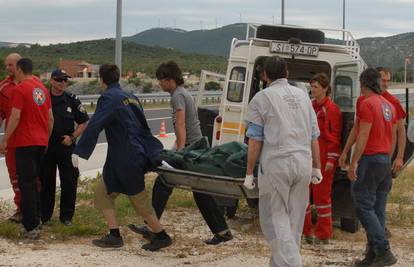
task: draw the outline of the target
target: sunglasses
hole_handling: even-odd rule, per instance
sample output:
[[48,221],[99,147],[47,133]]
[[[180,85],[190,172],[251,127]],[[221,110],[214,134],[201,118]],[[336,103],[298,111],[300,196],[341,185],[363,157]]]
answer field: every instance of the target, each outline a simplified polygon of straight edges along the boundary
[[66,78],[54,78],[53,80],[60,83],[63,82],[68,82],[68,79]]

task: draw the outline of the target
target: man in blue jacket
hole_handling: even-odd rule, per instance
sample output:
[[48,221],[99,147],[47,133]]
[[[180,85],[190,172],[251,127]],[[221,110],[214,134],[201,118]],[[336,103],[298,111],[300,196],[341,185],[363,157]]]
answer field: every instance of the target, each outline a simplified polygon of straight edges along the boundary
[[145,188],[144,174],[155,164],[154,162],[163,148],[162,144],[152,135],[147,123],[141,106],[137,98],[123,90],[119,84],[120,73],[118,67],[112,64],[105,64],[100,67],[99,74],[104,91],[98,101],[96,110],[74,151],[73,162],[77,165],[77,155],[82,158],[88,159],[94,150],[100,133],[104,128],[108,144],[107,158],[103,170],[103,178],[98,183],[95,190],[95,207],[102,212],[110,229],[110,233],[100,239],[93,240],[93,244],[100,247],[123,247],[123,242],[115,214],[114,200],[121,193],[128,196],[135,211],[144,218],[154,234],[149,243],[141,247],[146,250],[155,251],[171,245],[172,241],[155,215]]

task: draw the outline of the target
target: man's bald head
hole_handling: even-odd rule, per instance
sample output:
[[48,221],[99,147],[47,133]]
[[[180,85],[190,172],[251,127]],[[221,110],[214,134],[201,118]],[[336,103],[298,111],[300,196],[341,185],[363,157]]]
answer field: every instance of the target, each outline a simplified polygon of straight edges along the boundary
[[4,63],[7,71],[8,73],[11,77],[15,77],[16,65],[17,61],[18,61],[22,58],[19,54],[15,53],[10,53],[6,58]]

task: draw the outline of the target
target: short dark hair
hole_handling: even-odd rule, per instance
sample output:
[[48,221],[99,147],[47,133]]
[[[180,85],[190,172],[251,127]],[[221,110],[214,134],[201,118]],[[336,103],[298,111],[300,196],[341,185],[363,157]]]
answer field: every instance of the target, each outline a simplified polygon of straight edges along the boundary
[[314,82],[318,82],[323,88],[327,88],[327,90],[326,95],[329,96],[331,92],[330,81],[330,79],[326,73],[323,72],[315,74],[311,79],[310,82],[311,85]]
[[177,85],[182,85],[184,84],[184,80],[182,76],[182,73],[177,63],[173,61],[169,61],[161,64],[158,68],[156,72],[156,78],[159,80],[167,79],[169,80],[173,80],[175,81]]
[[120,76],[120,71],[118,67],[114,64],[104,64],[100,66],[99,71],[100,78],[101,78],[104,84],[108,85],[119,82]]
[[16,66],[18,69],[22,70],[23,74],[28,75],[32,74],[33,68],[33,64],[31,59],[27,58],[21,58],[21,59],[17,61]]
[[287,65],[286,61],[282,58],[277,56],[273,56],[268,58],[267,58],[264,63],[264,67],[263,69],[269,79],[273,81],[282,78],[287,78]]
[[374,68],[370,67],[363,71],[360,76],[360,81],[361,85],[369,89],[375,93],[377,94],[381,94],[382,92],[380,85],[380,81],[381,77],[380,73]]
[[379,72],[390,73],[390,71],[384,67],[380,66],[375,68],[377,69],[376,70]]

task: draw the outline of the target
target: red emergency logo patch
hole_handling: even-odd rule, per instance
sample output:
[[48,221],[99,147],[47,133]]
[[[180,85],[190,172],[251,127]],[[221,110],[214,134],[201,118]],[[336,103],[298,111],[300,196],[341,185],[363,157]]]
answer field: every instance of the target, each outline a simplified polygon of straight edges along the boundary
[[41,105],[43,105],[46,100],[46,97],[43,91],[44,90],[42,90],[38,88],[34,88],[33,93],[33,98],[36,104],[40,106]]
[[392,110],[389,104],[387,103],[382,103],[382,108],[383,116],[386,121],[391,121],[393,117]]

